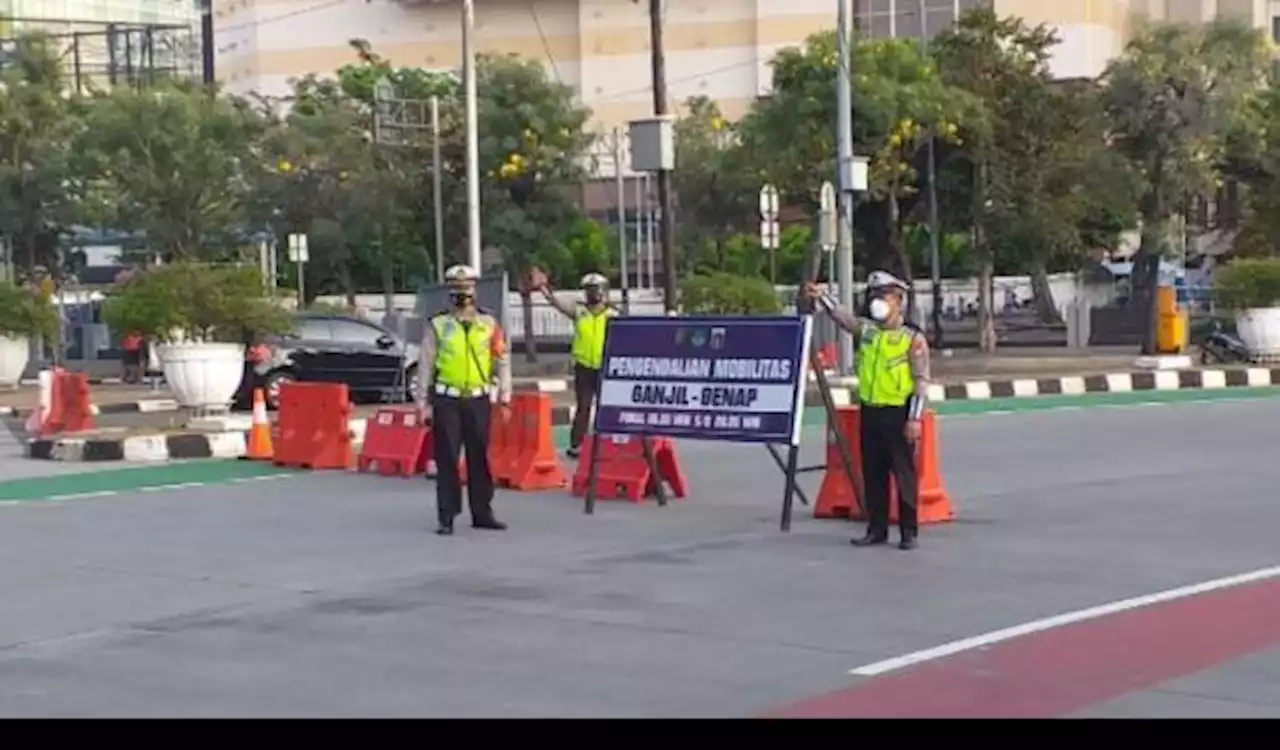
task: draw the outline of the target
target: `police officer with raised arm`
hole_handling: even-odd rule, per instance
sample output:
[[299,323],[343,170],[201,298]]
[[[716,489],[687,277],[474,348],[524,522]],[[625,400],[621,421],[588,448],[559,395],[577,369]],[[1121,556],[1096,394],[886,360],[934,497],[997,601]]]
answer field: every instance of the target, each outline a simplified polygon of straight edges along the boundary
[[559,300],[550,288],[546,274],[535,267],[530,276],[530,287],[541,291],[550,304],[563,315],[574,321],[571,355],[574,363],[574,387],[576,406],[567,454],[571,458],[577,458],[589,427],[592,408],[599,391],[606,329],[609,318],[617,315],[617,310],[608,304],[608,279],[599,273],[588,273],[580,280],[586,303],[572,304]]
[[918,482],[915,461],[915,447],[921,437],[921,422],[926,406],[929,377],[929,347],[923,332],[904,319],[904,299],[910,288],[904,281],[884,271],[875,271],[868,277],[868,320],[840,308],[829,294],[820,293],[815,285],[807,282],[802,293],[817,302],[817,308],[829,314],[835,324],[855,337],[860,422],[860,445],[869,525],[864,537],[852,540],[856,547],[879,545],[888,542],[889,508],[888,480],[892,473],[899,491],[900,549],[909,550],[917,546],[918,529],[917,512]]
[[454,520],[462,511],[462,489],[458,468],[460,453],[465,448],[468,477],[468,495],[473,529],[500,530],[508,528],[495,518],[491,505],[495,489],[488,458],[495,381],[500,418],[508,419],[511,394],[511,374],[505,333],[493,312],[476,307],[476,270],[464,265],[455,265],[446,271],[453,309],[439,312],[428,321],[422,347],[420,370],[424,379],[423,396],[430,400],[435,462],[439,535],[453,535]]

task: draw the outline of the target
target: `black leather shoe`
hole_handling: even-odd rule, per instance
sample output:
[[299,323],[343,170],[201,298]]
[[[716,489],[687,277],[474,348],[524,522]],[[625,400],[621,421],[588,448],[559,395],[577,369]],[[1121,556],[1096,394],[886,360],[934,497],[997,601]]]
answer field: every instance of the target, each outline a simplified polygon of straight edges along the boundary
[[442,536],[450,536],[454,534],[453,524],[440,524],[436,530],[436,534]]
[[867,547],[886,544],[888,540],[887,534],[874,534],[868,531],[865,536],[851,540],[852,545],[858,547]]
[[499,531],[507,530],[507,525],[494,518],[473,520],[472,527],[476,529]]
[[918,547],[917,534],[916,532],[903,532],[898,547],[902,550],[911,550]]

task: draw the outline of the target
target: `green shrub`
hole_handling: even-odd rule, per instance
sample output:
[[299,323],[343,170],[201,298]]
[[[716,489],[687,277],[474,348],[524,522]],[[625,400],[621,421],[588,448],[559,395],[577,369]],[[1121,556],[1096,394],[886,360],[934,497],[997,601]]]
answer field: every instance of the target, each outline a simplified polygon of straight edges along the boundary
[[254,336],[289,332],[293,327],[293,317],[279,305],[264,296],[262,275],[252,266],[215,266],[190,263],[176,263],[155,267],[133,274],[118,285],[104,305],[103,318],[118,333],[136,332],[151,340],[165,342],[180,339],[208,342],[243,343]]
[[1237,311],[1254,308],[1266,308],[1280,305],[1280,260],[1265,258],[1236,259],[1223,268],[1216,270],[1214,276],[1214,297],[1216,302],[1226,308]]
[[681,301],[685,314],[752,315],[776,314],[782,311],[781,301],[774,287],[763,278],[738,276],[726,272],[692,276],[683,283],[681,291]]
[[20,287],[8,282],[0,282],[0,335],[12,338],[33,338],[40,336],[50,339],[56,338],[60,328],[59,314],[56,308],[40,291]]

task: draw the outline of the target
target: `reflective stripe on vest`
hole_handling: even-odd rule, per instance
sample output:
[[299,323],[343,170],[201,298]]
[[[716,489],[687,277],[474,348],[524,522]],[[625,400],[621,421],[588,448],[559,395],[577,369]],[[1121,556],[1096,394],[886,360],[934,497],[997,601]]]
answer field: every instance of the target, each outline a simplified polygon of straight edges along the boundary
[[883,329],[867,324],[862,332],[857,353],[858,396],[861,403],[874,406],[904,406],[914,392],[915,382],[910,368],[909,355],[915,332],[910,329]]
[[486,316],[479,316],[467,326],[452,315],[439,315],[431,320],[436,334],[436,383],[463,391],[471,391],[489,386],[493,370],[491,344],[495,326]]
[[585,307],[579,307],[574,324],[574,337],[572,347],[572,356],[575,362],[584,367],[598,370],[602,366],[607,319],[615,314],[613,308],[606,308],[602,313],[594,313]]

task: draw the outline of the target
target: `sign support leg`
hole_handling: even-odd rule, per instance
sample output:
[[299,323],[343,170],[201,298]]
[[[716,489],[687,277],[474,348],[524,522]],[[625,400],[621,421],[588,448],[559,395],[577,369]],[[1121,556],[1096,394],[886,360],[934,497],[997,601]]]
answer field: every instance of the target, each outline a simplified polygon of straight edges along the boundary
[[584,501],[584,514],[593,516],[597,497],[597,484],[599,473],[599,457],[601,441],[599,432],[593,429],[590,436],[591,444],[591,456],[589,464],[587,484]]
[[660,472],[651,440],[648,436],[640,436],[644,459],[649,469],[654,482],[656,500],[661,508],[668,504],[664,484],[664,480]]
[[789,533],[791,525],[794,496],[798,489],[796,480],[799,446],[790,446],[788,450],[788,456],[784,472],[785,476],[785,487],[781,521],[781,531]]
[[[779,470],[783,472],[787,472],[788,459],[784,459],[780,454],[778,447],[772,444],[767,444],[766,447]],[[809,500],[793,475],[792,480],[792,485],[797,496],[803,505],[809,506]],[[796,476],[801,472],[798,466],[795,471]]]

